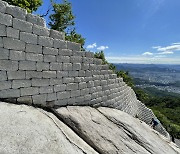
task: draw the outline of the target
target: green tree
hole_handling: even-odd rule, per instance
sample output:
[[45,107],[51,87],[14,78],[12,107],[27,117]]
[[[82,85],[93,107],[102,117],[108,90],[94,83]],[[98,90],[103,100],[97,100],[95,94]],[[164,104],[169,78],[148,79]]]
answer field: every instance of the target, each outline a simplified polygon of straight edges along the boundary
[[43,5],[42,4],[42,0],[3,0],[5,1],[11,5],[19,6],[20,7],[26,9],[28,13],[32,13],[32,12],[37,10],[39,6]]
[[52,1],[53,11],[54,13],[49,16],[50,20],[49,24],[50,28],[55,30],[62,31],[66,33],[66,40],[78,43],[80,43],[83,50],[83,46],[85,43],[85,38],[81,37],[83,36],[81,35],[76,32],[75,25],[75,16],[74,16],[72,11],[72,7],[71,3],[66,0],[63,0],[63,3],[57,4]]
[[94,57],[102,60],[102,64],[108,64],[107,60],[105,58],[104,52],[102,51],[98,52],[97,51],[94,55]]
[[122,77],[124,82],[129,86],[132,87],[134,87],[133,80],[131,76],[130,76],[128,71],[125,71],[127,72],[120,70],[122,71],[116,71],[117,77]]
[[54,13],[49,16],[50,20],[49,24],[50,28],[56,30],[60,31],[64,31],[64,33],[66,29],[70,27],[75,25],[74,18],[75,20],[75,17],[72,12],[72,8],[71,3],[70,4],[67,0],[63,0],[63,3],[59,4],[57,4],[53,2],[52,1],[53,11]]

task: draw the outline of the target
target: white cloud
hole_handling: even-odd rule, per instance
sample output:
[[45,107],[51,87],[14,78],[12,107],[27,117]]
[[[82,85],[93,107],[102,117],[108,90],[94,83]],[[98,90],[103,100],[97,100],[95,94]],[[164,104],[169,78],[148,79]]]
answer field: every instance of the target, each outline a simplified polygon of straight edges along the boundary
[[154,54],[151,52],[145,52],[141,55],[148,56],[152,56]]
[[101,46],[96,49],[98,50],[104,50],[110,48],[107,46]]
[[176,51],[180,51],[180,44],[178,43],[173,43],[173,44],[168,46],[162,47],[160,46],[156,47],[157,51],[168,52]]
[[174,45],[180,45],[180,42],[176,42],[178,43],[171,43]]
[[163,55],[170,54],[174,54],[174,52],[172,51],[163,51],[165,52],[161,52],[157,54]]
[[97,46],[96,43],[94,43],[89,45],[85,48],[89,49],[92,49],[96,47]]
[[161,48],[161,46],[154,46],[151,48],[156,49]]

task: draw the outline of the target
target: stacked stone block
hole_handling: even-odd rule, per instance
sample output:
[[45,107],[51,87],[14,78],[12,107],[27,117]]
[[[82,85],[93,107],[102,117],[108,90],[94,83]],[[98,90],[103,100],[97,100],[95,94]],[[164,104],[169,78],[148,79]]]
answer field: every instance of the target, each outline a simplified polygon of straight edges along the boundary
[[[94,58],[94,54],[90,52],[82,52],[79,44],[71,42],[65,41],[64,33],[52,30],[46,28],[44,19],[35,15],[29,14],[23,9],[9,5],[7,3],[0,0],[0,99],[21,103],[32,104],[51,107],[57,107],[71,105],[78,105],[103,106],[115,108],[126,112],[134,116],[138,115],[140,119],[148,123],[150,118],[154,116],[153,112],[148,112],[147,108],[142,105],[136,98],[134,91],[123,82],[122,78],[117,78],[117,75],[110,70],[108,65],[102,65],[102,60]],[[159,129],[161,133],[164,131],[164,129]]]

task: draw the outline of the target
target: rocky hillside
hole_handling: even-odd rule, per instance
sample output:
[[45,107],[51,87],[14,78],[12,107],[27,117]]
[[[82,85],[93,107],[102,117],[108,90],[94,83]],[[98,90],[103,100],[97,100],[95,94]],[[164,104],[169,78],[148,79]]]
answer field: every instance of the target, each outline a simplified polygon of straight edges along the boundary
[[71,106],[63,107],[49,111],[46,111],[42,109],[24,105],[18,105],[0,102],[0,134],[1,138],[0,147],[0,153],[7,154],[47,154],[51,153],[56,154],[95,154],[99,153],[104,154],[132,154],[136,153],[141,154],[176,154],[180,153],[180,150],[174,143],[170,142],[163,136],[151,128],[145,123],[133,117],[126,113],[119,110],[102,107],[98,108]]

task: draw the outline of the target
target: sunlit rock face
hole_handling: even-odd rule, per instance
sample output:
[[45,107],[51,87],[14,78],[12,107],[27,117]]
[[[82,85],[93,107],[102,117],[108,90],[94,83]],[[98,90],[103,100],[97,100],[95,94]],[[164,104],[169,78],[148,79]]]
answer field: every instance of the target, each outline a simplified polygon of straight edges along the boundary
[[88,107],[70,106],[58,108],[52,112],[48,112],[42,109],[24,105],[18,105],[0,102],[0,135],[1,139],[0,146],[0,153],[7,154],[41,154],[39,153],[47,154],[51,153],[56,154],[81,154],[79,153],[95,154],[99,153],[104,154],[113,154],[117,153],[132,154],[136,153],[141,154],[176,154],[180,153],[180,149],[166,138],[151,128],[145,123],[133,117],[126,113],[119,110],[102,107],[96,109],[94,108]]

